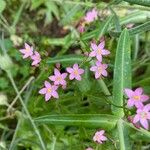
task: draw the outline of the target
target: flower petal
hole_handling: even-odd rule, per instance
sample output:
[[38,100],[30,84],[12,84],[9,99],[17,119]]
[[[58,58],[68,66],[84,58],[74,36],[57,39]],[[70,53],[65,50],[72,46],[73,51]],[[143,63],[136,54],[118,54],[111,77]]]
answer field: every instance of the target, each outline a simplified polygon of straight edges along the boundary
[[51,98],[51,93],[46,93],[45,98],[46,102],[47,101]]
[[134,116],[136,117],[133,118],[133,123],[137,123],[140,119],[140,116],[138,114]]
[[96,44],[95,43],[91,43],[91,46],[92,50],[96,51],[98,48]]
[[73,71],[74,70],[70,67],[68,67],[66,68],[67,72],[72,73]]
[[130,89],[127,88],[124,90],[126,95],[130,98],[133,96],[134,92]]
[[149,96],[145,95],[141,95],[140,98],[141,96],[141,101],[144,102],[148,100],[149,100]]
[[137,95],[141,95],[143,93],[143,89],[141,88],[137,88],[135,91],[136,96]]
[[129,108],[133,106],[134,104],[134,100],[133,99],[129,99],[127,102],[127,105]]
[[43,88],[38,92],[41,94],[46,94],[47,90],[47,88]]
[[149,127],[148,122],[146,119],[141,119],[140,122],[143,127],[148,130]]
[[51,84],[47,81],[45,81],[44,84],[46,88],[51,88]]
[[102,41],[98,46],[99,49],[103,49],[105,45],[105,41]]
[[106,50],[102,50],[102,55],[109,55],[110,53],[110,51]]

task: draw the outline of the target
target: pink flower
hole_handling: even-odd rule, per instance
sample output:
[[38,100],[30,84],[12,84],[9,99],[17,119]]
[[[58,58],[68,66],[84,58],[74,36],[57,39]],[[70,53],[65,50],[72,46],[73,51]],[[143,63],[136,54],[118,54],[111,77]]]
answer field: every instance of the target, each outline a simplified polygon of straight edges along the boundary
[[70,73],[69,78],[71,80],[75,79],[80,81],[81,79],[81,74],[85,73],[84,72],[84,70],[79,68],[78,64],[74,64],[72,69],[71,67],[66,68],[67,72],[69,72]]
[[97,10],[94,9],[86,13],[86,17],[85,15],[84,19],[86,23],[90,23],[97,19],[98,14]]
[[23,49],[18,50],[23,54],[23,59],[28,58],[26,57],[31,57],[33,54],[33,47],[30,47],[26,42],[25,44],[25,48]]
[[141,93],[143,93],[143,89],[142,88],[138,88],[134,91],[130,89],[126,88],[125,91],[125,93],[128,97],[129,98],[127,104],[128,107],[131,107],[135,105],[137,108],[143,107],[143,102],[147,101],[149,98],[150,97]]
[[139,121],[144,128],[148,130],[149,126],[148,124],[148,120],[150,120],[150,104],[148,104],[142,107],[143,108],[138,108],[136,112],[137,113],[134,118],[133,121],[133,123],[137,123]]
[[47,81],[45,81],[44,85],[46,86],[39,91],[40,94],[44,94],[45,96],[45,100],[47,101],[53,96],[55,98],[59,98],[57,91],[56,91],[58,87],[54,85],[52,85]]
[[101,131],[97,131],[94,136],[93,139],[93,141],[97,142],[101,144],[104,143],[102,142],[107,140],[106,136],[104,136],[104,132],[106,131],[103,130],[99,130]]
[[93,148],[89,147],[90,148],[86,148],[86,150],[95,150]]
[[111,53],[107,50],[105,48],[104,50],[105,42],[104,40],[103,42],[101,42],[98,46],[94,43],[91,43],[92,52],[90,52],[89,56],[92,57],[96,57],[101,63],[102,61],[102,55],[107,55]]
[[52,81],[54,81],[54,85],[59,85],[66,86],[66,83],[65,78],[67,77],[67,73],[63,73],[61,74],[59,70],[55,68],[54,71],[54,75],[53,75],[48,78]]
[[40,54],[36,51],[35,50],[34,55],[31,56],[32,61],[33,59],[32,65],[34,66],[38,66],[41,60],[41,58]]
[[105,76],[106,78],[107,74],[107,71],[106,70],[108,66],[107,64],[102,64],[101,62],[97,61],[96,64],[96,66],[93,66],[89,69],[94,72],[95,72],[95,78],[97,79],[101,77],[101,76]]

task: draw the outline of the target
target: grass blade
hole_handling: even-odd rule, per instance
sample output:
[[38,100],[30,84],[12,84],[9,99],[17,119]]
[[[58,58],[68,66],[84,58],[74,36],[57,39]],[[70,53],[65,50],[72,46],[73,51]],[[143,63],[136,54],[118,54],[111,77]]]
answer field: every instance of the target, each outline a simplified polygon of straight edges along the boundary
[[[119,106],[123,106],[123,92],[124,88],[132,86],[131,85],[131,56],[130,48],[129,33],[127,29],[124,29],[121,34],[119,38],[119,39],[116,52],[115,63],[114,74],[113,91],[113,102],[114,104]],[[112,112],[116,115],[122,117],[124,116],[124,112],[122,108],[118,108],[114,106],[112,106]]]

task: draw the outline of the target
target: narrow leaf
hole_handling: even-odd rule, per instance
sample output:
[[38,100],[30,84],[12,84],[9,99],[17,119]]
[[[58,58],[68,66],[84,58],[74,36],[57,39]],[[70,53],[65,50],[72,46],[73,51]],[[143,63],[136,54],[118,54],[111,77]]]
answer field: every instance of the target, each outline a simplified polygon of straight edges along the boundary
[[63,63],[68,64],[81,63],[83,60],[84,62],[85,57],[81,55],[75,55],[71,54],[69,55],[65,55],[57,57],[51,58],[47,61],[48,64]]
[[148,0],[123,0],[132,4],[136,4],[146,6],[150,6],[150,1]]
[[[124,29],[121,34],[119,38],[118,44],[117,47],[115,61],[114,74],[113,91],[113,102],[114,104],[119,106],[123,106],[123,96],[124,88],[130,87],[131,85],[131,61],[130,43],[129,39],[130,39],[128,30],[126,29]],[[124,116],[124,113],[123,108],[118,108],[114,106],[112,106],[112,110],[115,115],[122,117]]]
[[36,118],[35,117],[35,122],[39,124],[51,124],[55,125],[72,126],[80,126],[92,128],[102,128],[108,130],[110,130],[115,127],[116,123],[118,118],[117,117],[112,115],[98,114],[65,114],[63,115],[49,115],[43,116]]

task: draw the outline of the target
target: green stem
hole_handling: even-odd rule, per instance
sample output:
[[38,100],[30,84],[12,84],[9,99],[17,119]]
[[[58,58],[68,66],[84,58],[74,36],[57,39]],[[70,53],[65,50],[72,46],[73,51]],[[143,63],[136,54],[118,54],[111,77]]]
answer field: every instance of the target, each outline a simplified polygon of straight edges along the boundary
[[14,30],[18,22],[24,7],[26,3],[26,0],[24,0],[19,9],[13,22],[12,27]]
[[34,122],[34,121],[31,116],[25,104],[24,103],[24,102],[21,96],[15,83],[10,71],[7,71],[7,74],[14,88],[17,95],[19,95],[19,99],[22,105],[24,110],[28,117],[35,131],[35,132],[37,135],[39,139],[41,146],[43,150],[46,150],[46,148],[41,136],[39,131]]
[[120,149],[121,150],[126,150],[125,147],[125,142],[124,139],[125,141],[124,136],[123,129],[124,131],[123,127],[124,129],[122,119],[119,119],[117,124],[119,137]]
[[102,89],[104,94],[108,96],[112,95],[111,94],[108,89],[104,81],[102,80],[104,79],[100,79],[99,81],[98,79],[99,85],[100,83],[101,89]]

